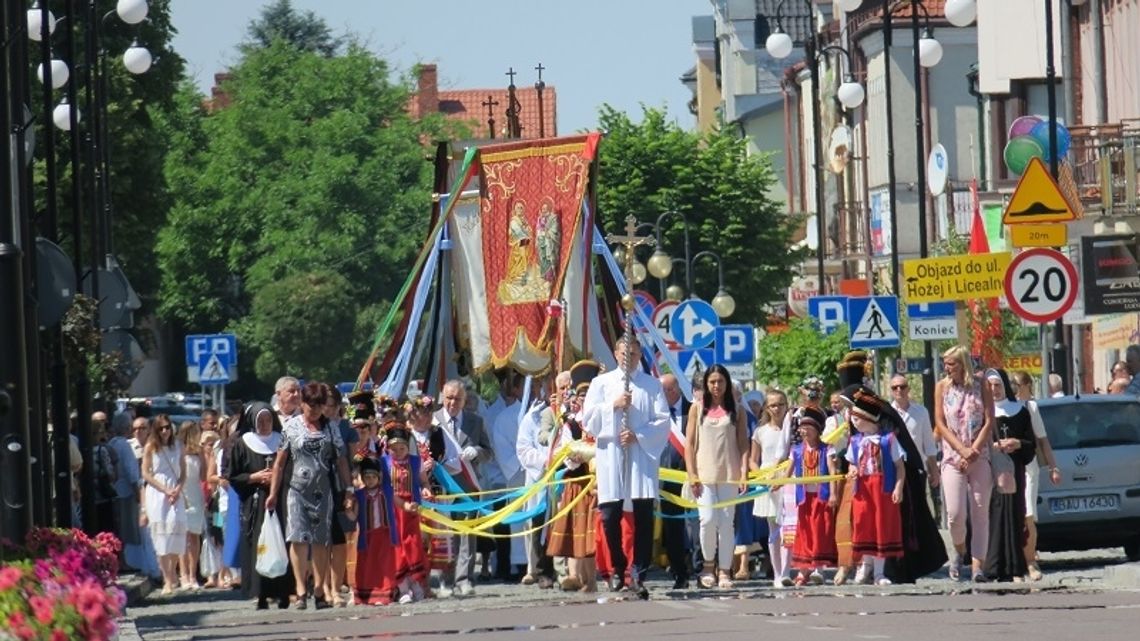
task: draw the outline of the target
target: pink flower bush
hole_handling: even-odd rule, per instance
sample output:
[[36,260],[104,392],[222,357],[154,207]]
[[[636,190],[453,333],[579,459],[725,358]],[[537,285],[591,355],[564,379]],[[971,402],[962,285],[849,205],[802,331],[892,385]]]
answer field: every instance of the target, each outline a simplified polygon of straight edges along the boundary
[[64,641],[74,639],[106,640],[115,635],[115,620],[122,614],[126,600],[125,595],[115,584],[118,572],[117,556],[122,544],[111,534],[103,533],[93,538],[78,530],[36,528],[29,533],[24,546],[16,546],[7,541],[0,544],[0,629],[10,637],[24,641]]

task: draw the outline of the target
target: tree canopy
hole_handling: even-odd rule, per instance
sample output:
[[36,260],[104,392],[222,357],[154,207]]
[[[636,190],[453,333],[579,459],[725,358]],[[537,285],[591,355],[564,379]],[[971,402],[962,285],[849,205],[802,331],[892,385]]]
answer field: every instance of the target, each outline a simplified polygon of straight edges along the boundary
[[817,376],[824,382],[826,390],[830,391],[838,389],[838,377],[836,366],[849,350],[849,331],[847,325],[840,325],[829,335],[823,337],[813,319],[797,319],[790,321],[788,330],[764,337],[759,343],[756,368],[757,382],[767,385],[774,385],[788,392],[795,392],[802,381],[809,376]]
[[[738,303],[730,322],[762,325],[766,317],[762,309],[771,301],[782,299],[798,255],[788,250],[796,221],[785,215],[767,193],[775,179],[767,156],[748,156],[745,141],[723,131],[704,135],[683,130],[675,123],[669,122],[664,111],[645,107],[641,123],[634,123],[628,115],[604,105],[600,113],[600,129],[607,134],[599,151],[598,215],[607,232],[622,229],[627,215],[632,214],[641,222],[656,222],[663,212],[674,210],[687,217],[692,254],[705,250],[716,252],[723,261],[725,286]],[[709,301],[716,294],[718,273],[714,260],[699,260],[693,267],[694,293]],[[663,223],[663,249],[673,258],[684,258],[684,223],[678,216],[669,216]],[[671,276],[683,287],[685,267],[677,263]],[[641,286],[657,296],[656,279],[651,279]],[[644,250],[639,260],[644,262],[649,254]]]
[[344,43],[342,38],[334,37],[326,22],[312,11],[299,12],[293,8],[291,0],[277,0],[263,7],[259,17],[251,21],[247,28],[247,38],[242,47],[245,51],[257,48],[267,48],[276,40],[284,40],[299,50],[316,53],[328,57],[335,56]]
[[341,55],[327,57],[276,38],[266,48],[248,50],[223,87],[228,104],[209,114],[192,88],[184,86],[177,109],[167,123],[173,145],[165,167],[174,199],[169,223],[158,236],[158,267],[162,277],[160,313],[196,332],[236,330],[246,355],[239,364],[266,380],[285,374],[330,378],[355,375],[350,366],[363,363],[374,326],[364,327],[393,296],[406,277],[414,252],[423,244],[430,207],[431,164],[425,161],[425,143],[440,136],[441,121],[432,117],[415,122],[406,115],[407,87],[391,80],[388,64],[354,43]]

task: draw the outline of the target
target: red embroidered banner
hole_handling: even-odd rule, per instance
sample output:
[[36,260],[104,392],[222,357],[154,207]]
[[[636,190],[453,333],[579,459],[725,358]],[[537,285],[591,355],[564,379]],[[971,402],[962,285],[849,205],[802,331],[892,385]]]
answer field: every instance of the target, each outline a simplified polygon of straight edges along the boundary
[[579,227],[582,201],[599,138],[597,133],[581,136],[510,143],[482,148],[479,152],[483,257],[493,367],[500,368],[511,362],[516,351],[522,349],[531,354],[549,351],[552,335],[547,306],[550,300],[560,298],[571,246]]

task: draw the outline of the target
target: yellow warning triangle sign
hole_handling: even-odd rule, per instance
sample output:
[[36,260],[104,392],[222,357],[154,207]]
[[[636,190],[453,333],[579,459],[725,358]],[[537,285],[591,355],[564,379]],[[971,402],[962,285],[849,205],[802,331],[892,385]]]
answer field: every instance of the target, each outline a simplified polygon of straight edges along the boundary
[[1076,219],[1077,215],[1066,197],[1040,158],[1033,158],[1022,175],[1013,194],[1004,211],[1002,223],[1007,225],[1031,223],[1045,223],[1068,222]]

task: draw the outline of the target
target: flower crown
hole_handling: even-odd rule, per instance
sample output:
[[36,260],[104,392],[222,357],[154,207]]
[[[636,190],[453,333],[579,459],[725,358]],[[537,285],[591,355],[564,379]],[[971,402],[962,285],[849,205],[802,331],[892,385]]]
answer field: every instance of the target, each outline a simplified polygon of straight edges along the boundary
[[434,405],[434,399],[427,395],[421,395],[417,397],[408,399],[403,406],[405,412],[410,412],[416,409],[425,409],[430,410]]

